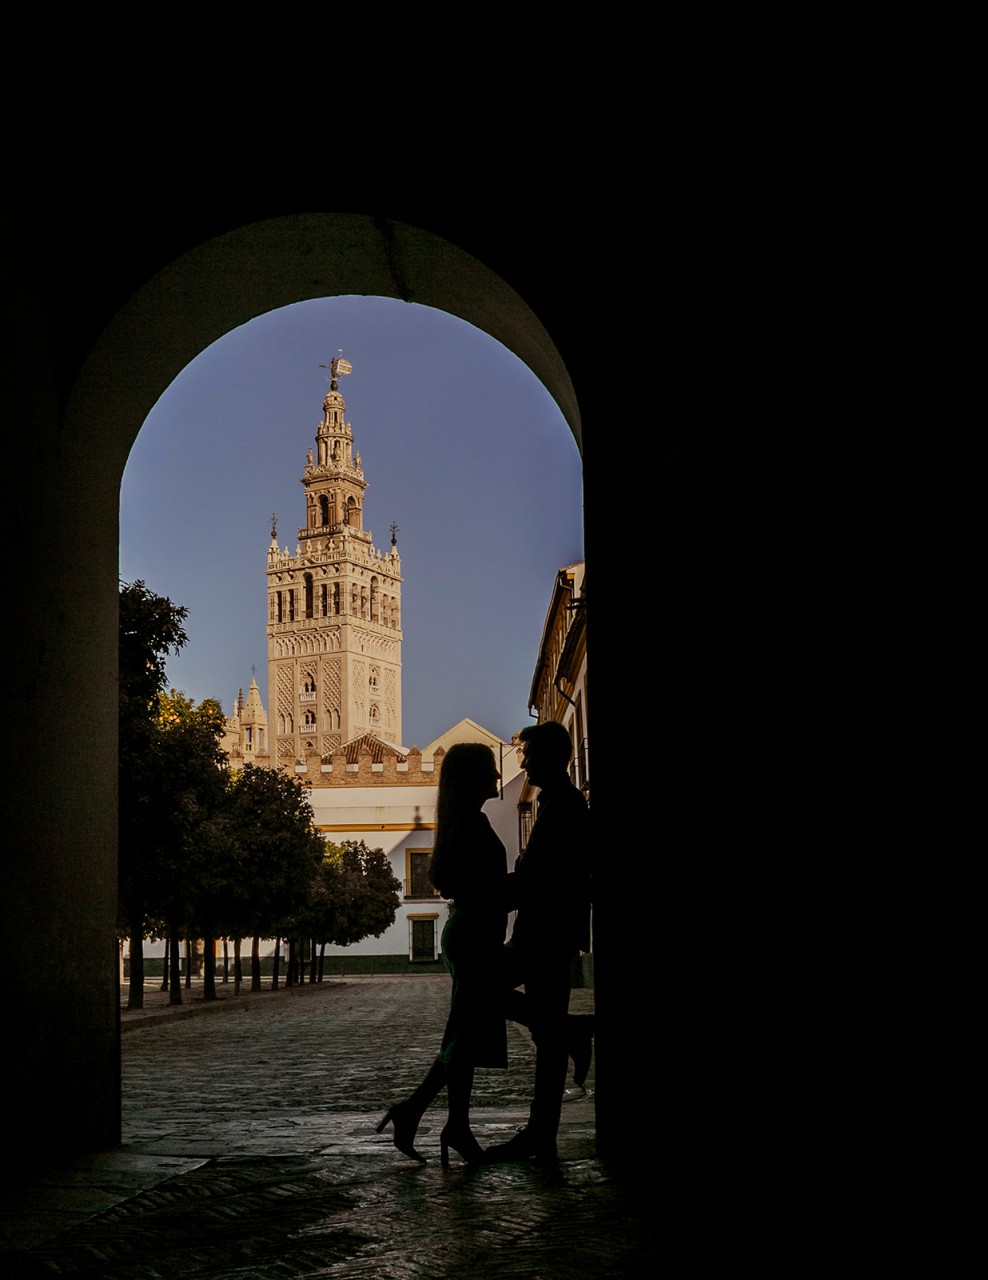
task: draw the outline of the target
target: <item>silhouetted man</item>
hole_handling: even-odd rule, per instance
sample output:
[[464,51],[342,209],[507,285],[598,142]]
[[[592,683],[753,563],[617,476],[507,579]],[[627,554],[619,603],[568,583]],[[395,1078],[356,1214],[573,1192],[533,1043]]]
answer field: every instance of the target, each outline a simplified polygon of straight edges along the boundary
[[[530,1027],[536,1048],[535,1082],[528,1125],[507,1142],[487,1149],[486,1158],[492,1162],[531,1158],[554,1158],[569,1055],[574,1056],[576,1082],[581,1085],[591,1062],[593,1018],[568,1017],[572,960],[590,947],[590,861],[589,814],[584,798],[567,774],[573,747],[567,730],[557,722],[546,722],[525,728],[520,735],[523,751],[522,764],[530,783],[539,788],[536,818],[526,847],[509,879],[517,914],[509,941],[505,945],[507,1016]],[[525,995],[513,990],[524,983]]]

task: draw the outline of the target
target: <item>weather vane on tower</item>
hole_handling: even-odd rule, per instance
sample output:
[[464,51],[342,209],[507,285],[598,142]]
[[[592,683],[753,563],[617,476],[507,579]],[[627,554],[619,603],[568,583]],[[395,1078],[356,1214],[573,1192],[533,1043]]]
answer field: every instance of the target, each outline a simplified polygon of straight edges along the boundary
[[345,376],[352,372],[352,363],[342,357],[342,348],[338,348],[338,355],[332,358],[329,364],[320,364],[320,367],[330,369],[331,377],[331,390],[338,390],[338,385],[337,381],[338,377]]

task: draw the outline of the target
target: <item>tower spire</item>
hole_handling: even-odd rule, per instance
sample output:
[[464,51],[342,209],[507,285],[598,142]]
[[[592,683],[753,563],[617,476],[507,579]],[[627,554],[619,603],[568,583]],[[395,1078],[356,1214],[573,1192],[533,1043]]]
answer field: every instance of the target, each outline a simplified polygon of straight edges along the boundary
[[371,532],[364,527],[364,495],[367,484],[338,382],[353,366],[339,354],[318,367],[330,370],[330,387],[324,398],[322,417],[300,481],[305,494],[305,520],[294,556],[276,548],[276,523],[272,516],[272,542],[267,559],[269,692],[273,749],[278,767],[291,768],[314,752],[324,759],[345,743],[368,732],[398,746],[401,740],[401,699],[400,560],[396,547],[397,525],[391,525],[391,546],[386,556],[374,547]]

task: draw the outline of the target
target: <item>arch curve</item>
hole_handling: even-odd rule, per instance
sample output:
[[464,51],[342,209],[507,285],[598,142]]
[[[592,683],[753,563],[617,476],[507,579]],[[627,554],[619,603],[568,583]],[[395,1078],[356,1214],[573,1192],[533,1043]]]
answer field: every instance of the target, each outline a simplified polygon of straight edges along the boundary
[[582,453],[580,416],[572,380],[552,339],[527,303],[494,272],[470,254],[429,231],[367,215],[320,213],[281,217],[239,227],[190,250],[150,279],[113,318],[84,360],[67,405],[65,428],[70,435],[91,433],[97,427],[115,454],[117,486],[135,438],[155,402],[186,365],[207,347],[238,326],[277,308],[321,297],[376,294],[443,310],[487,332],[525,363],[553,396]]
[[[96,1149],[119,1141],[120,1117],[116,926],[119,495],[129,451],[154,404],[191,360],[226,333],[262,314],[301,301],[328,296],[379,295],[442,309],[486,331],[528,365],[555,399],[582,453],[581,427],[573,383],[553,340],[523,298],[476,258],[430,231],[361,214],[296,214],[239,226],[182,254],[143,283],[105,325],[79,362],[55,350],[35,298],[36,282],[26,270],[21,286],[26,329],[37,344],[30,358],[52,360],[50,383],[36,376],[42,367],[23,360],[24,373],[32,375],[30,426],[15,434],[17,474],[26,477],[16,528],[32,527],[58,539],[58,553],[45,560],[44,593],[43,636],[18,632],[8,668],[16,673],[7,712],[23,734],[13,785],[19,808],[4,831],[15,851],[6,887],[19,912],[6,936],[14,954],[44,953],[63,977],[54,987],[41,975],[22,984],[19,995],[41,1029],[13,1084],[23,1103],[10,1138],[12,1150]],[[54,706],[69,706],[88,730],[86,751],[52,750],[46,721]],[[60,416],[61,371],[70,382]],[[354,602],[339,600],[339,612],[354,608]],[[86,317],[99,313],[95,300]]]

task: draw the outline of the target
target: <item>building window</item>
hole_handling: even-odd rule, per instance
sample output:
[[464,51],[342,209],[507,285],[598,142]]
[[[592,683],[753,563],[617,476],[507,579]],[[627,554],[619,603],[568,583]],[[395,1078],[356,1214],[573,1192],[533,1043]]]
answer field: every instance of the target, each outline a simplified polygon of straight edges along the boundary
[[432,849],[406,849],[406,864],[405,897],[412,899],[432,898],[438,896],[429,876],[429,866],[432,854]]
[[438,959],[437,936],[437,916],[433,915],[426,917],[409,917],[409,960],[413,962],[432,962]]

